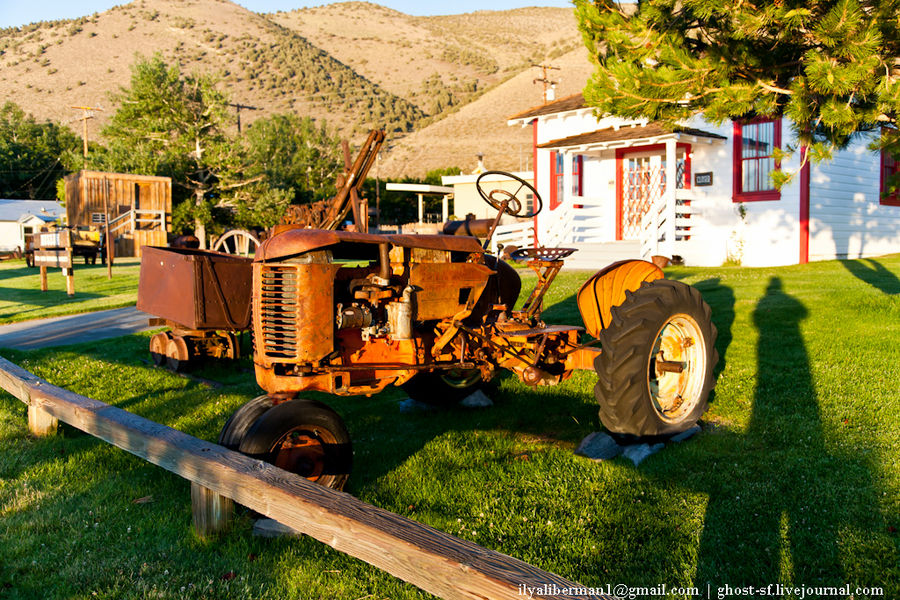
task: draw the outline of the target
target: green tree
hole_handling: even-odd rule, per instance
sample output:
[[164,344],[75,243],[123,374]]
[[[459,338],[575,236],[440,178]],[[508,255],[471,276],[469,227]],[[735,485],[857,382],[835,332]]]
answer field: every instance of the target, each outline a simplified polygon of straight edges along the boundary
[[289,192],[293,202],[307,202],[329,197],[336,193],[335,182],[343,167],[339,137],[327,127],[326,123],[317,124],[309,117],[302,118],[293,114],[278,114],[255,121],[246,132],[248,159],[252,165],[248,171],[254,175],[263,175],[267,183],[273,188]]
[[748,2],[744,0],[641,0],[636,7],[605,0],[575,0],[578,22],[596,70],[585,88],[585,100],[602,112],[628,117],[643,117],[673,123],[702,111],[712,121],[751,115],[784,115],[790,119],[801,144],[809,146],[816,161],[828,156],[831,149],[845,146],[855,134],[887,128],[881,144],[893,150],[900,148],[896,129],[900,95],[900,19],[900,0],[793,0],[782,2]]
[[236,208],[238,190],[260,182],[261,176],[248,176],[246,158],[241,144],[227,133],[228,113],[228,98],[216,88],[216,79],[206,74],[183,75],[177,65],[168,66],[158,54],[151,58],[139,57],[133,66],[130,85],[112,96],[119,107],[102,133],[109,143],[107,151],[96,156],[105,168],[118,171],[171,176],[175,184],[187,191],[190,201],[176,210],[177,220],[192,220],[195,234],[205,248],[207,228],[221,220],[222,208]]
[[74,154],[80,149],[81,141],[69,128],[51,122],[39,123],[13,102],[6,102],[0,109],[0,197],[12,199],[52,199],[56,197],[56,182],[67,172],[61,158],[67,154]]

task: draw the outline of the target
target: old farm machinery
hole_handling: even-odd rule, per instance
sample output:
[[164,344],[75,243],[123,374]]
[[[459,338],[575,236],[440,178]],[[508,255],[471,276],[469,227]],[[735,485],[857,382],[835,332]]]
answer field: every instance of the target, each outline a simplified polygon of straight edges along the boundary
[[[709,308],[695,288],[665,279],[661,270],[649,262],[634,260],[611,264],[589,279],[576,294],[584,325],[547,325],[542,318],[543,298],[572,248],[526,248],[515,251],[511,259],[523,262],[537,274],[535,287],[518,310],[515,306],[522,285],[516,269],[486,252],[474,237],[437,235],[384,235],[359,232],[295,228],[273,236],[261,244],[252,263],[252,325],[256,379],[266,393],[241,407],[222,429],[219,443],[339,489],[349,476],[352,456],[350,437],[340,417],[327,405],[303,396],[312,391],[343,395],[372,395],[391,385],[402,386],[411,397],[427,402],[455,402],[507,369],[529,386],[554,385],[566,380],[576,369],[593,369],[599,377],[595,387],[602,423],[615,434],[664,435],[689,429],[705,412],[718,356],[714,346],[716,334]],[[478,192],[499,214],[530,218],[542,208],[536,189],[506,173],[520,184],[517,192],[485,189],[479,178]],[[533,193],[533,209],[525,209],[524,192]]]
[[[167,326],[170,330],[155,334],[150,340],[150,353],[154,363],[178,371],[204,357],[236,359],[240,357],[240,334],[250,328],[250,310],[251,258],[261,243],[257,236],[245,230],[229,230],[217,239],[211,252],[186,247],[174,248],[148,248],[149,256],[142,260],[137,309],[156,316],[150,324]],[[337,229],[352,212],[355,230],[366,231],[368,227],[368,207],[360,190],[384,140],[384,132],[376,130],[370,133],[354,162],[350,160],[349,146],[343,142],[345,169],[337,178],[338,193],[333,197],[306,205],[290,207],[282,222],[269,232],[270,236],[292,229],[311,228],[326,230]]]

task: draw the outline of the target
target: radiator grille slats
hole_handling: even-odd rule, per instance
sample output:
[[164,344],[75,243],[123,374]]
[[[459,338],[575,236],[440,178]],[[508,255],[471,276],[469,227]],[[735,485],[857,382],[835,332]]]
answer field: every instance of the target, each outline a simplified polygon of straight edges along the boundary
[[260,287],[259,306],[262,340],[262,352],[270,358],[291,359],[297,358],[297,332],[296,327],[299,297],[298,274],[293,266],[277,265],[262,265],[260,273]]

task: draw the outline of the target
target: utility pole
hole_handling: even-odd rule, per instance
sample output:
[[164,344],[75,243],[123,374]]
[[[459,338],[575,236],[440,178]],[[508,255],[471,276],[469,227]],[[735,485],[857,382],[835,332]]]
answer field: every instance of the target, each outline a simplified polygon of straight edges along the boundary
[[228,103],[228,107],[229,106],[236,108],[237,118],[237,128],[238,134],[241,134],[242,129],[241,122],[241,109],[250,110],[260,110],[260,108],[253,106],[243,104],[239,103]]
[[93,111],[102,111],[103,109],[99,107],[81,106],[73,106],[70,108],[82,110],[82,116],[74,120],[81,120],[83,123],[83,154],[85,166],[86,168],[86,162],[88,154],[88,138],[87,121],[95,116]]
[[548,91],[554,87],[554,86],[560,82],[554,81],[548,78],[548,70],[561,70],[560,68],[551,65],[537,64],[532,64],[532,66],[542,69],[542,77],[534,79],[532,83],[542,83],[543,87],[543,91],[542,96],[544,105],[548,102]]

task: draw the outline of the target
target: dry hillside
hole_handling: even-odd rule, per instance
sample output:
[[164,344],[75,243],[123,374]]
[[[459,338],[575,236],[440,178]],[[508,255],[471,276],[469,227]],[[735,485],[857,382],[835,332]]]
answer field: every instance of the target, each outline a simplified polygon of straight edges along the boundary
[[414,103],[428,115],[440,115],[449,108],[465,104],[480,93],[527,69],[531,64],[550,61],[576,48],[582,47],[573,12],[566,8],[527,8],[504,11],[486,11],[450,16],[416,17],[366,2],[345,2],[269,15],[274,20],[304,37],[387,90]]
[[87,18],[38,24],[0,32],[0,101],[13,100],[38,117],[66,121],[78,115],[70,106],[84,105],[105,107],[107,112],[116,109],[109,104],[108,92],[128,83],[136,53],[150,55],[160,51],[169,62],[179,61],[185,71],[205,71],[219,74],[233,101],[258,107],[262,110],[242,114],[250,121],[257,115],[272,112],[291,111],[328,120],[350,134],[378,126],[408,128],[424,116],[411,104],[383,90],[297,34],[282,27],[272,21],[225,0],[139,0]]
[[266,15],[255,14],[228,0],[137,0],[89,17],[0,30],[0,103],[11,99],[38,118],[70,123],[78,130],[80,112],[70,107],[86,105],[105,108],[90,123],[90,139],[97,139],[101,125],[115,110],[108,93],[128,83],[135,56],[160,52],[167,61],[180,63],[184,71],[216,72],[232,101],[260,108],[240,115],[245,124],[260,116],[285,111],[326,119],[346,136],[356,138],[372,127],[388,127],[390,147],[379,167],[380,175],[421,175],[429,169],[454,165],[472,169],[475,152],[486,152],[489,167],[519,168],[528,157],[529,133],[505,126],[506,116],[541,102],[541,87],[531,82],[542,73],[531,64],[542,63],[565,67],[549,74],[560,82],[558,95],[580,91],[589,71],[571,9],[533,8],[430,17],[414,17],[370,3],[350,2]]
[[[512,127],[507,125],[508,117],[541,103],[541,88],[533,83],[534,77],[540,77],[540,70],[531,68],[496,87],[454,113],[406,136],[393,136],[387,151],[383,152],[379,164],[379,174],[386,177],[406,174],[415,175],[446,166],[458,166],[468,173],[477,165],[476,153],[483,153],[486,167],[490,169],[511,170],[530,169],[532,165],[532,132],[530,128]],[[561,70],[552,72],[557,84],[557,98],[580,92],[592,70],[585,51],[578,49],[552,61]]]

